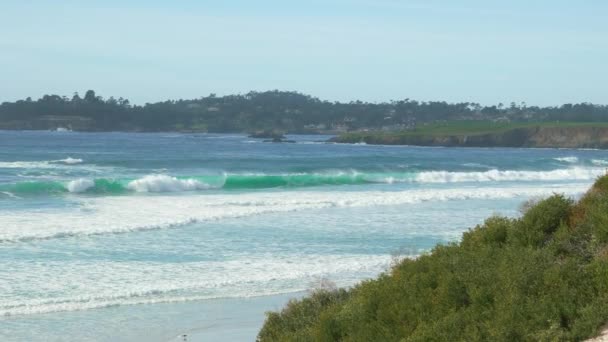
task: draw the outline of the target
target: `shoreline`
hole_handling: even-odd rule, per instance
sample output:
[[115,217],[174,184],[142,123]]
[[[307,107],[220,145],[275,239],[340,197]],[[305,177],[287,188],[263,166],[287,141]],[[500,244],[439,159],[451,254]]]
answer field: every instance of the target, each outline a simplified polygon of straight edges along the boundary
[[[167,303],[127,305],[77,311],[68,311],[0,318],[0,340],[5,341],[62,341],[66,339],[82,341],[155,341],[159,342],[176,341],[183,341],[183,334],[187,335],[187,341],[215,341],[219,340],[242,341],[251,341],[255,339],[266,317],[264,312],[281,310],[289,300],[304,297],[306,291],[282,294],[235,298],[224,298]],[[51,330],[54,334],[48,335]]]

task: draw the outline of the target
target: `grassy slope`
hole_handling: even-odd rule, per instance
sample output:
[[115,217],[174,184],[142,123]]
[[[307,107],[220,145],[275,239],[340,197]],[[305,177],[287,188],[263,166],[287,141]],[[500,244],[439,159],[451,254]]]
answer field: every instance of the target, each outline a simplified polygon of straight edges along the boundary
[[359,141],[362,137],[369,136],[383,137],[406,136],[428,136],[432,137],[441,136],[464,135],[475,135],[497,133],[502,133],[512,129],[523,128],[546,127],[558,127],[562,128],[579,127],[608,127],[608,123],[572,122],[545,122],[505,123],[499,123],[488,121],[453,121],[451,122],[430,124],[417,127],[415,130],[408,131],[386,132],[378,132],[374,131],[368,132],[356,132],[346,133],[340,136],[340,139],[344,141]]
[[364,282],[349,290],[318,290],[305,299],[291,302],[280,312],[270,312],[259,336],[260,341],[537,341],[562,341],[580,340],[594,335],[608,318],[608,175],[599,179],[577,204],[557,194],[528,208],[521,219],[494,217],[464,234],[460,243],[438,246],[430,253],[413,260],[405,260],[377,279]]

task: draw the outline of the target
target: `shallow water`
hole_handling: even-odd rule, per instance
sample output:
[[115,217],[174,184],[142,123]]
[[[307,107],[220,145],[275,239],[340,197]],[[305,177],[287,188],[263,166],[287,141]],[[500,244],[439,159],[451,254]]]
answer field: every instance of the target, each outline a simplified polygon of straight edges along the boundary
[[[186,330],[197,310],[203,312],[220,298],[284,298],[314,286],[320,279],[328,279],[340,286],[348,286],[386,270],[393,258],[421,254],[437,244],[457,240],[461,233],[494,213],[515,216],[522,201],[559,192],[575,197],[586,189],[608,164],[608,153],[597,150],[436,148],[325,144],[325,136],[290,136],[297,144],[268,144],[242,135],[38,132],[0,132],[0,333],[4,340],[70,340],[94,336],[99,340],[134,340],[157,324],[140,324],[138,314],[154,323],[167,309],[175,314],[173,323],[168,323],[158,340],[169,339],[176,330]],[[250,301],[238,307],[264,312],[259,308],[273,301]],[[233,332],[239,336],[239,321],[235,319]],[[92,320],[105,323],[86,325]],[[278,297],[258,296],[284,294]]]

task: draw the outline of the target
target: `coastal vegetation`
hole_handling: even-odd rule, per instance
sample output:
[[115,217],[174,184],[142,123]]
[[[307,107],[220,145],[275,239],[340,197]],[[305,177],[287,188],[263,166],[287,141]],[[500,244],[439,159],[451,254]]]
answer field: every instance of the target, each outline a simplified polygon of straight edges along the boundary
[[393,131],[367,131],[369,130],[343,133],[331,141],[346,143],[357,143],[362,142],[370,144],[401,145],[481,147],[536,147],[559,148],[608,148],[608,123],[602,122],[515,122],[511,123],[484,121],[457,121],[426,124],[411,130]]
[[584,103],[542,107],[518,103],[490,105],[485,106],[471,102],[449,103],[442,101],[419,101],[407,99],[375,103],[358,101],[342,102],[332,102],[296,92],[281,91],[250,92],[245,94],[218,96],[214,94],[190,100],[181,99],[137,105],[122,97],[103,98],[92,90],[87,90],[83,97],[78,92],[69,97],[57,95],[45,95],[36,100],[30,98],[0,104],[0,129],[34,129],[45,130],[63,128],[82,131],[171,131],[194,132],[254,132],[267,130],[294,133],[324,133],[369,130],[399,131],[426,130],[446,122],[460,122],[467,126],[487,126],[489,121],[498,125],[506,123],[555,122],[585,122],[589,123],[608,122],[608,106]]
[[575,341],[594,336],[608,319],[608,175],[598,179],[588,192],[577,202],[558,194],[522,206],[522,216],[516,219],[496,216],[488,219],[482,224],[464,233],[460,242],[439,245],[430,252],[413,259],[404,259],[376,279],[364,281],[350,289],[323,288],[300,300],[292,300],[281,312],[270,312],[258,337],[258,341]]

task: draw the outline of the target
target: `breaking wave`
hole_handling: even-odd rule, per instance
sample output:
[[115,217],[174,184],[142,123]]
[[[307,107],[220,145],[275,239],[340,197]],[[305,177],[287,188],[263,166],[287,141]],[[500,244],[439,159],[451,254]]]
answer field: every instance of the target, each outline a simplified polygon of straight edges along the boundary
[[330,173],[254,174],[230,174],[187,177],[175,177],[161,174],[149,175],[136,179],[109,179],[105,178],[91,179],[82,178],[65,182],[57,181],[29,181],[0,185],[0,191],[20,195],[75,193],[110,194],[122,194],[131,192],[146,193],[197,191],[212,189],[250,189],[295,188],[329,185],[342,185],[412,183],[467,183],[490,182],[527,181],[590,181],[606,173],[602,168],[585,168],[576,167],[547,171],[494,170],[471,172],[451,171],[397,172],[375,173],[351,171],[342,171]]
[[71,181],[67,184],[66,189],[70,192],[76,193],[83,192],[95,186],[95,182],[93,180],[85,179],[76,179],[78,180]]
[[165,175],[149,175],[139,179],[129,182],[126,187],[127,189],[138,192],[168,192],[187,191],[202,190],[210,188],[210,185],[194,179],[178,179],[178,178]]

